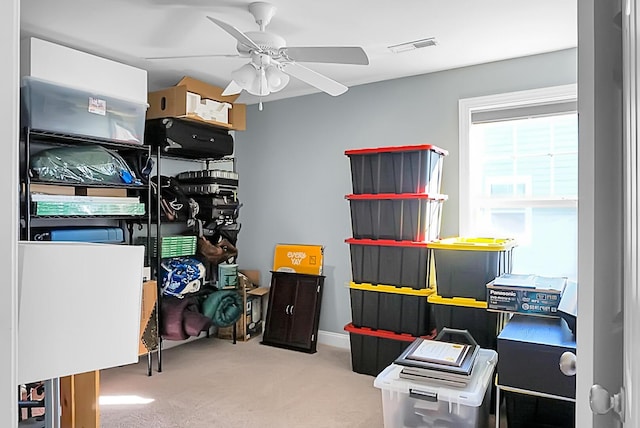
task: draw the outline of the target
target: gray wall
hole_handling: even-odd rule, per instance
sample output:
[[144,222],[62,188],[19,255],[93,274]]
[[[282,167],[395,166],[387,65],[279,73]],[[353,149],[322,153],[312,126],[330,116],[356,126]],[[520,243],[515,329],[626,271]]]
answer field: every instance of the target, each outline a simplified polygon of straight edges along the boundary
[[550,53],[353,87],[345,94],[335,98],[322,93],[266,103],[262,112],[253,104],[247,110],[247,131],[236,133],[237,169],[240,175],[239,198],[244,204],[240,211],[241,231],[238,244],[240,268],[261,269],[263,284],[269,282],[274,246],[278,243],[321,244],[325,246],[324,272],[326,277],[319,330],[340,333],[351,318],[348,285],[351,277],[349,247],[343,241],[351,235],[349,203],[343,197],[351,192],[350,160],[343,154],[346,149],[400,145],[433,144],[448,150],[450,154],[444,160],[442,192],[450,196],[443,209],[442,236],[455,236],[458,231],[458,99],[464,98],[551,86],[576,83],[576,49]]

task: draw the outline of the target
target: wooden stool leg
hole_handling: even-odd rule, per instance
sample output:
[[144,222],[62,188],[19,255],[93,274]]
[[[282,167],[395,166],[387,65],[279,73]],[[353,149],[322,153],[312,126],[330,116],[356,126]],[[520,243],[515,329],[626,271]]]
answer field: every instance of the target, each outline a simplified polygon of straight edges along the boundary
[[94,371],[65,377],[60,380],[62,412],[61,422],[62,428],[100,428],[99,415],[99,371]]

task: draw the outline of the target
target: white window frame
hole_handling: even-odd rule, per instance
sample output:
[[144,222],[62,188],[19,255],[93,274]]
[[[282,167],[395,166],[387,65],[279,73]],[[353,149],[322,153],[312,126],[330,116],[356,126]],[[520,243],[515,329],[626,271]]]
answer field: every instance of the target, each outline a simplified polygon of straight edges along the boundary
[[[521,91],[463,99],[459,99],[459,236],[472,236],[472,214],[475,210],[470,192],[472,185],[473,172],[477,167],[472,161],[471,157],[470,136],[472,114],[479,111],[512,108],[549,103],[577,101],[577,83],[559,86]],[[500,202],[501,208],[511,204],[514,208],[533,207],[577,207],[577,199],[539,199],[533,200],[529,199],[521,201],[517,200]]]
[[[512,210],[514,213],[519,212],[523,214],[525,223],[522,235],[518,237],[517,242],[521,244],[527,244],[531,241],[532,229],[532,208],[529,206],[522,206],[521,202],[512,207],[513,199],[505,200],[497,198],[493,198],[490,200],[484,202],[483,207],[488,208],[493,208],[494,207],[507,210]],[[494,184],[513,184],[515,180],[515,184],[523,184],[525,188],[525,197],[530,197],[532,186],[531,176],[501,177],[499,176],[487,178],[486,189],[486,193],[490,194],[490,187]]]

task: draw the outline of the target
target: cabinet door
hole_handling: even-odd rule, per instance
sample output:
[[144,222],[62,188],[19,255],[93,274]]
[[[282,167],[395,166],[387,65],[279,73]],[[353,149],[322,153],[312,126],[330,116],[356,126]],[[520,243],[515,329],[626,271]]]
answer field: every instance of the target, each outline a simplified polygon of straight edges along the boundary
[[290,275],[273,273],[272,275],[269,306],[263,338],[264,342],[275,342],[284,344],[288,343],[288,334],[291,317],[290,310],[293,305],[295,297],[297,283],[295,275]]
[[321,294],[321,287],[319,278],[307,277],[300,277],[298,280],[295,298],[291,312],[291,323],[289,336],[291,345],[307,349],[311,349],[316,340],[320,298]]

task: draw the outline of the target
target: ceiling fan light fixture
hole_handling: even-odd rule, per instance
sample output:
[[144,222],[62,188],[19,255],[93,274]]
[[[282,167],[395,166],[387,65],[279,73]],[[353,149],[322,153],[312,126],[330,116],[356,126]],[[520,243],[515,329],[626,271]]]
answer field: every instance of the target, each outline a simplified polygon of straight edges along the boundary
[[264,68],[259,69],[254,71],[254,75],[255,79],[250,87],[246,88],[247,92],[253,95],[258,96],[265,96],[269,95],[270,91]]
[[256,80],[257,71],[255,67],[252,63],[247,63],[238,69],[232,72],[231,75],[232,79],[241,87],[245,89],[252,87]]
[[266,2],[254,2],[249,5],[249,9],[259,27],[259,31],[251,31],[244,33],[232,25],[211,16],[206,17],[237,41],[237,50],[240,57],[249,57],[251,62],[232,72],[232,80],[224,91],[228,94],[237,94],[244,90],[253,95],[263,97],[283,89],[288,85],[291,76],[332,96],[342,95],[348,87],[306,67],[297,62],[312,62],[338,64],[348,64],[369,65],[369,60],[362,47],[352,46],[302,46],[288,47],[284,39],[280,36],[265,30],[276,10],[275,6]]
[[265,73],[268,85],[271,92],[277,92],[284,88],[289,82],[289,76],[276,66],[272,65],[267,67]]

